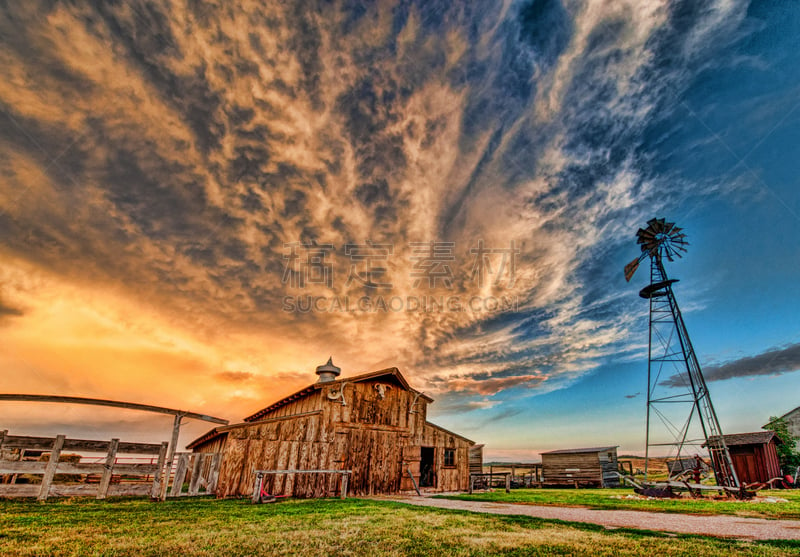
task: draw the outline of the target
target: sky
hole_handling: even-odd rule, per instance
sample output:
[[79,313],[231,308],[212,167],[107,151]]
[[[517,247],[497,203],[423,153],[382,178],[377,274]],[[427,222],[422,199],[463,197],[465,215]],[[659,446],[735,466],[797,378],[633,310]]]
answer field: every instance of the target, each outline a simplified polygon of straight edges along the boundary
[[[643,453],[647,382],[648,305],[637,293],[649,280],[647,264],[626,284],[622,267],[639,254],[635,232],[656,216],[684,227],[690,245],[684,258],[666,264],[686,323],[724,432],[750,432],[800,404],[800,186],[800,7],[796,2],[595,0],[304,2],[123,1],[117,2],[18,2],[0,10],[0,392],[98,397],[201,412],[235,421],[317,380],[313,370],[331,356],[346,376],[397,366],[413,387],[433,397],[428,419],[486,445],[485,460],[533,461],[550,449],[618,445],[621,453]],[[164,440],[170,431],[170,417],[70,405],[1,403],[2,428],[13,433]],[[186,443],[209,428],[209,424],[189,422],[180,440]]]

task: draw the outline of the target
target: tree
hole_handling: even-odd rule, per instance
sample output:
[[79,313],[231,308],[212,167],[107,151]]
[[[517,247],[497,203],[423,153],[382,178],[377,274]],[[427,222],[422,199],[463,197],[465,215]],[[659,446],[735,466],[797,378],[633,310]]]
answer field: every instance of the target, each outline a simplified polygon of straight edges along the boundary
[[763,428],[769,430],[774,431],[776,435],[782,442],[777,444],[777,451],[780,465],[784,473],[793,473],[800,464],[800,455],[795,448],[795,444],[798,438],[793,436],[789,431],[787,422],[782,418],[771,416],[768,424]]

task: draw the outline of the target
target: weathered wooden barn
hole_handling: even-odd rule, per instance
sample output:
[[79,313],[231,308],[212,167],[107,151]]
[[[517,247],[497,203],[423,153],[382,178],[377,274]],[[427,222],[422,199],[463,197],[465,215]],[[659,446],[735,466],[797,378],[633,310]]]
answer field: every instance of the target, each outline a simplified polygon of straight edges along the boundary
[[[766,482],[781,475],[780,467],[777,452],[777,444],[782,441],[771,431],[760,431],[750,433],[728,434],[722,436],[727,446],[740,483],[745,485]],[[711,437],[709,441],[719,438]]]
[[559,450],[541,453],[542,461],[542,484],[550,486],[564,486],[577,487],[584,486],[613,487],[619,485],[617,447],[612,445],[606,447],[584,448]]
[[[251,495],[255,480],[254,470],[351,470],[348,491],[358,495],[412,491],[417,487],[430,491],[456,491],[468,489],[470,466],[479,466],[480,446],[471,452],[475,442],[426,421],[427,407],[434,400],[411,387],[396,367],[338,380],[340,370],[330,362],[317,368],[319,381],[248,416],[243,423],[213,429],[186,446],[195,452],[223,452],[223,457],[217,487],[217,497]],[[265,476],[264,490],[274,495],[289,495],[297,497],[316,497],[337,492],[340,474],[308,474],[296,473]]]
[[[789,433],[795,438],[795,446],[797,450],[800,450],[800,406],[799,406],[777,418],[784,420],[787,424]],[[766,428],[770,426],[770,423],[763,425],[762,428]]]

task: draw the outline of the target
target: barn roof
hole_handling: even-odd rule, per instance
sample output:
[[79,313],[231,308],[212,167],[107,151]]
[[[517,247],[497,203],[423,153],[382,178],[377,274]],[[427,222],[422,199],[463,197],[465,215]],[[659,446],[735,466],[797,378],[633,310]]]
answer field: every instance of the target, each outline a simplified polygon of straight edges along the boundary
[[209,441],[222,434],[219,430],[215,427],[191,442],[187,446],[186,444],[186,449],[192,449],[197,446],[204,443]]
[[393,367],[347,378],[341,378],[334,381],[329,381],[321,383],[318,382],[308,386],[258,411],[244,419],[245,422],[250,422],[257,421],[271,412],[289,403],[304,397],[321,388],[339,384],[361,382],[374,379],[386,377],[392,377],[394,381],[407,390],[414,393],[418,393],[420,397],[432,403],[433,399],[422,393],[411,388],[397,367]]
[[426,420],[425,425],[439,430],[444,433],[451,435],[472,444],[476,446],[483,447],[483,445],[475,445],[474,441],[454,432],[453,432],[442,427],[432,423]]
[[[781,443],[780,438],[775,435],[775,432],[771,431],[761,431],[757,432],[728,434],[723,435],[726,446],[754,445],[767,444],[774,438],[776,442]],[[711,441],[718,439],[718,436],[713,436],[708,439]]]
[[[777,419],[784,419],[784,420],[788,418],[792,415],[796,413],[800,412],[800,406],[799,406],[795,408],[778,417]],[[767,427],[775,421],[776,420],[773,420],[761,427]]]
[[[252,422],[244,422],[242,423],[216,427],[194,440],[185,447],[191,449],[208,442],[220,436],[226,435],[229,431],[253,425]],[[307,417],[320,414],[321,410],[314,411],[271,418],[269,419],[259,420],[259,424],[271,423],[280,421],[284,421],[303,417]]]
[[591,453],[596,453],[608,451],[612,449],[615,449],[619,446],[607,446],[603,447],[583,448],[571,449],[567,449],[557,450],[546,452],[539,453],[542,455],[548,454],[568,454]]

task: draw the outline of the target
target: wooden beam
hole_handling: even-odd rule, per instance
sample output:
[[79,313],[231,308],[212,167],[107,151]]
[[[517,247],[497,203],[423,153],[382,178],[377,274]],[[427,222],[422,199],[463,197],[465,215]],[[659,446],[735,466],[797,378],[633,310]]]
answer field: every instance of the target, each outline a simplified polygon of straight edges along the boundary
[[167,495],[167,484],[169,479],[169,475],[177,449],[177,444],[180,431],[182,416],[180,415],[175,415],[174,419],[172,436],[166,460],[167,471],[165,476],[167,480],[162,487],[162,500],[165,500]]
[[188,468],[190,453],[179,453],[175,474],[172,481],[172,485],[169,496],[174,497],[180,496]]
[[165,480],[164,478],[166,455],[167,454],[168,446],[167,442],[163,442],[161,445],[152,486],[150,492],[150,496],[152,500],[158,500],[161,496],[161,484],[167,482],[169,478],[168,473]]
[[409,476],[410,477],[415,490],[417,492],[418,496],[421,496],[421,493],[417,483],[412,473],[408,464],[406,462],[406,469]]
[[99,499],[105,499],[109,488],[116,459],[117,450],[119,445],[119,439],[115,438],[110,442],[108,451],[104,465],[104,470],[101,479],[96,498]]
[[[6,448],[16,448],[48,451],[52,446],[56,438],[50,437],[17,436],[11,435],[5,435],[1,445]],[[74,439],[69,439],[64,440],[63,451],[107,452],[109,445],[109,441]],[[145,454],[159,454],[160,444],[129,442],[119,442],[117,452],[122,453]]]
[[51,484],[55,475],[58,466],[60,455],[65,439],[65,435],[58,435],[52,447],[50,454],[49,461],[47,464],[37,499],[43,501],[47,499],[50,489]]
[[189,490],[188,492],[189,496],[193,496],[198,495],[201,483],[202,475],[202,466],[205,455],[202,453],[195,453],[192,457],[194,460],[191,471],[191,477],[189,485]]
[[0,394],[0,401],[23,402],[46,402],[76,404],[82,404],[111,407],[159,413],[196,419],[219,424],[227,425],[230,421],[224,419],[197,413],[180,410],[148,405],[103,399],[67,396],[45,395],[15,394]]

